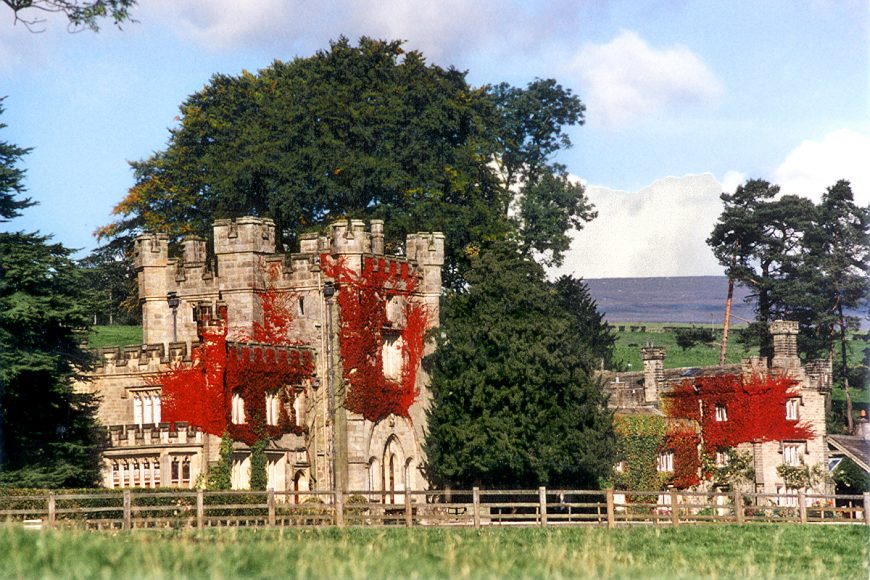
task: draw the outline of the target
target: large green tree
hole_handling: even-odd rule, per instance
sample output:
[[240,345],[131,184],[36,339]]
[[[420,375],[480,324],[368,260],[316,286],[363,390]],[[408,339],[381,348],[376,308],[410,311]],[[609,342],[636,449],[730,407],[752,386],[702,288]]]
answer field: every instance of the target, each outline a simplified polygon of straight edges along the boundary
[[[6,222],[20,215],[20,211],[35,204],[31,199],[23,197],[25,187],[23,182],[24,176],[24,171],[19,165],[22,157],[27,154],[29,150],[7,142],[0,140],[0,222]],[[2,97],[0,101],[0,117],[4,111],[3,102],[6,97]],[[8,126],[0,121],[0,131]]]
[[[88,324],[86,298],[82,290],[81,273],[70,256],[71,251],[43,236],[20,232],[2,232],[0,236],[0,484],[37,487],[76,486],[94,485],[98,480],[100,431],[95,420],[95,401],[91,395],[75,392],[73,382],[87,366],[88,356],[80,345]],[[23,172],[18,165],[25,150],[2,143],[4,155],[0,163],[0,201],[4,219],[15,217],[17,210],[31,204],[15,198],[24,192]]]
[[[847,337],[849,332],[859,328],[859,319],[846,313],[867,304],[870,293],[870,207],[857,206],[849,181],[840,180],[826,191],[818,207],[815,225],[807,234],[804,241],[808,249],[808,264],[813,275],[812,281],[806,285],[811,287],[816,298],[813,308],[817,319],[818,334],[824,341],[835,361],[835,376],[843,385],[846,397],[846,414],[848,431],[853,430],[852,403],[850,388],[850,374]],[[834,358],[833,353],[835,343],[839,351]]]
[[445,231],[447,242],[446,284],[459,288],[469,257],[481,242],[520,233],[528,249],[544,253],[557,264],[568,247],[567,228],[578,228],[594,215],[581,190],[551,158],[561,148],[571,145],[563,129],[582,122],[583,105],[575,95],[552,81],[533,81],[526,89],[471,87],[462,72],[429,64],[418,51],[404,52],[401,43],[362,38],[356,47],[343,38],[310,57],[275,63],[255,74],[218,75],[182,105],[179,126],[172,130],[167,148],[133,165],[136,183],[115,210],[119,218],[99,232],[108,243],[124,244],[143,230],[166,231],[176,239],[190,232],[208,237],[213,218],[255,214],[275,218],[282,241],[291,248],[297,235],[341,217],[384,218],[388,245],[400,242],[409,231],[434,230]]
[[432,390],[434,398],[429,417],[429,433],[425,442],[429,475],[436,484],[461,486],[480,485],[519,488],[541,485],[595,486],[610,471],[614,456],[614,437],[612,419],[594,371],[597,363],[571,312],[565,309],[561,298],[578,290],[574,284],[562,280],[563,293],[546,281],[541,266],[519,251],[516,243],[498,242],[482,247],[467,274],[468,287],[447,297],[432,369]]
[[[769,322],[780,317],[793,318],[807,314],[795,299],[796,281],[806,258],[806,248],[803,242],[804,235],[812,226],[816,209],[810,200],[791,195],[779,196],[780,187],[763,180],[752,179],[737,188],[734,194],[722,193],[724,209],[707,241],[732,282],[738,282],[750,290],[750,300],[754,301],[757,324],[752,327],[757,333],[761,355],[770,358],[772,354],[772,343],[767,328]],[[808,339],[807,327],[805,324],[801,344],[805,351],[812,351],[816,348]]]

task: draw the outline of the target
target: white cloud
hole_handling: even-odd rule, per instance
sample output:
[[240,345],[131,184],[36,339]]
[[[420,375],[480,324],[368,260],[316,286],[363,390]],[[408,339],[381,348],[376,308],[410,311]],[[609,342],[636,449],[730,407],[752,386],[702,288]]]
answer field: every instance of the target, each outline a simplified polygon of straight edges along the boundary
[[588,44],[577,53],[570,67],[582,82],[581,89],[588,107],[587,119],[590,123],[608,126],[621,126],[639,118],[648,117],[675,105],[708,104],[717,101],[723,91],[722,85],[704,61],[687,47],[679,45],[659,50],[651,47],[633,31],[622,31],[612,42],[602,45]]
[[559,273],[571,273],[588,278],[711,275],[721,275],[723,271],[705,242],[722,210],[719,195],[724,189],[711,173],[662,179],[637,192],[628,192],[593,186],[587,187],[587,194],[598,210],[599,217],[574,236],[572,247]]
[[727,193],[734,193],[738,187],[746,182],[747,178],[746,174],[733,170],[726,172],[721,182],[722,184],[722,192]]
[[437,3],[426,0],[338,0],[318,3],[305,0],[259,0],[255,2],[239,2],[235,0],[155,0],[140,6],[142,20],[163,22],[181,36],[212,50],[230,50],[243,46],[255,46],[309,51],[314,48],[325,48],[327,40],[343,35],[353,40],[361,36],[408,40],[407,48],[421,50],[429,59],[443,65],[456,64],[453,60],[463,55],[473,55],[482,50],[497,54],[508,45],[541,48],[542,40],[563,33],[578,14],[571,0],[561,0],[549,3],[526,5],[519,0],[507,3],[494,0],[443,0]]
[[870,135],[846,128],[826,134],[820,141],[804,141],[788,154],[785,160],[774,172],[774,182],[780,185],[783,193],[798,194],[819,202],[823,193],[840,179],[850,180],[856,202],[860,205],[870,205]]

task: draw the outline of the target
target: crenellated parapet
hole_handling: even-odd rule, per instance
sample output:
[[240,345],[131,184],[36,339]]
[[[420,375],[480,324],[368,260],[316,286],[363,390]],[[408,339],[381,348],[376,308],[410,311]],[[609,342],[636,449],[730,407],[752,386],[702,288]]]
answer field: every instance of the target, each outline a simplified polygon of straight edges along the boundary
[[[171,365],[191,363],[190,349],[188,343],[171,343],[167,346],[161,343],[132,346],[99,348],[95,353],[95,373],[103,375],[140,372],[145,373],[166,370]],[[193,342],[194,347],[198,344]]]
[[807,362],[805,369],[807,379],[805,388],[818,391],[825,394],[831,393],[832,387],[832,363],[830,359],[817,359]]
[[112,448],[134,447],[139,448],[150,446],[179,446],[202,445],[204,440],[202,430],[197,427],[190,426],[185,422],[177,422],[173,424],[163,422],[153,425],[143,425],[131,424],[110,426],[108,430]]
[[258,294],[270,290],[291,294],[295,300],[302,342],[318,342],[317,325],[323,323],[323,287],[330,278],[323,270],[323,256],[341,260],[346,269],[359,273],[370,259],[385,260],[409,271],[420,280],[415,293],[426,303],[433,321],[437,321],[441,283],[441,268],[444,262],[444,236],[440,233],[422,232],[408,235],[404,255],[385,255],[384,224],[383,220],[371,220],[370,224],[358,219],[344,219],[333,222],[320,233],[300,234],[298,253],[276,252],[276,225],[270,218],[249,217],[215,220],[213,228],[213,252],[209,253],[206,239],[190,235],[181,242],[181,255],[174,257],[169,256],[169,237],[164,234],[145,234],[136,240],[135,259],[142,305],[144,342],[162,343],[168,352],[171,344],[184,343],[188,347],[198,339],[197,321],[194,312],[202,303],[226,303],[229,314],[229,337],[251,337],[255,321],[262,320],[262,305]]

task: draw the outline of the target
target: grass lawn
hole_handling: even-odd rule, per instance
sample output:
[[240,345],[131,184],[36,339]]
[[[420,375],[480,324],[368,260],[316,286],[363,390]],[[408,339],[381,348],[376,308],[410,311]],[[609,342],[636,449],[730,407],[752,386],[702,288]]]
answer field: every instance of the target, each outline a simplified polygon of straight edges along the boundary
[[104,347],[132,345],[142,345],[142,326],[127,326],[113,325],[111,326],[93,326],[88,341],[88,347],[93,349]]
[[781,578],[868,578],[868,527],[855,526],[750,525],[746,526],[684,526],[676,529],[632,528],[609,530],[598,528],[527,529],[379,529],[367,528],[304,530],[258,530],[230,529],[195,532],[140,531],[127,533],[29,531],[9,526],[0,527],[0,575],[4,578],[491,578],[651,578],[744,577]]

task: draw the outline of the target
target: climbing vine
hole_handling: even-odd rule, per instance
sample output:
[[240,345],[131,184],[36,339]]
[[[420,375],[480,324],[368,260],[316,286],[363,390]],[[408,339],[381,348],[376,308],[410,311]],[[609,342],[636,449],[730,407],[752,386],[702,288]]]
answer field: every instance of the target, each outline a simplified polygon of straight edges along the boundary
[[[666,417],[634,415],[616,417],[615,424],[619,456],[622,460],[613,473],[613,483],[616,488],[637,491],[652,491],[662,489],[669,484],[681,489],[697,486],[704,479],[722,485],[732,484],[752,476],[752,467],[749,460],[735,449],[740,443],[811,439],[815,435],[809,426],[786,418],[786,402],[794,396],[795,379],[780,375],[755,375],[745,378],[733,374],[698,378],[675,386],[663,401]],[[656,461],[659,454],[667,451],[673,452],[673,472],[658,472]],[[716,452],[724,453],[729,463],[723,466],[716,466]]]
[[[346,401],[346,408],[372,421],[378,421],[391,414],[407,417],[409,410],[419,393],[415,383],[423,351],[424,335],[429,320],[426,306],[409,298],[417,290],[418,280],[407,263],[383,258],[366,257],[363,261],[361,272],[357,273],[346,266],[343,258],[334,259],[325,254],[320,257],[324,272],[335,280],[338,289],[337,300],[340,321],[339,338],[343,371],[349,386]],[[383,355],[385,333],[393,334],[401,348],[402,370],[399,380],[388,379],[384,374]],[[387,314],[387,305],[392,302],[401,308],[401,314],[394,322]]]
[[[217,319],[212,320],[206,313],[200,322],[201,344],[194,349],[191,366],[178,367],[160,375],[155,382],[161,385],[163,393],[163,415],[168,422],[185,421],[207,433],[220,436],[227,430],[233,439],[252,445],[258,440],[257,432],[271,439],[277,438],[286,433],[303,433],[305,428],[297,424],[293,402],[294,394],[292,385],[298,385],[313,373],[314,368],[312,352],[303,349],[227,342],[226,306],[220,306]],[[275,320],[266,319],[261,332],[271,332],[287,323],[279,308],[268,309],[269,292],[263,300],[264,308]],[[246,422],[239,424],[230,422],[233,393],[242,397]],[[278,396],[278,415],[274,424],[267,424],[266,393]],[[254,338],[263,337],[254,326]],[[272,337],[288,343],[285,332],[284,338]]]
[[622,415],[614,418],[614,428],[617,435],[617,456],[619,462],[613,472],[613,486],[618,489],[637,491],[654,491],[662,489],[670,478],[670,474],[658,472],[656,466],[657,457],[664,448],[667,438],[667,419],[659,416],[635,415]]
[[694,423],[700,427],[700,434],[693,437],[669,432],[667,445],[675,453],[675,475],[674,484],[678,487],[690,487],[699,483],[701,477],[712,479],[714,475],[709,466],[713,464],[717,452],[726,452],[742,443],[789,440],[806,440],[815,437],[810,426],[786,419],[786,404],[795,394],[796,381],[784,375],[755,375],[750,376],[724,375],[700,377],[692,381],[686,381],[672,389],[664,403],[665,411],[671,418]]

